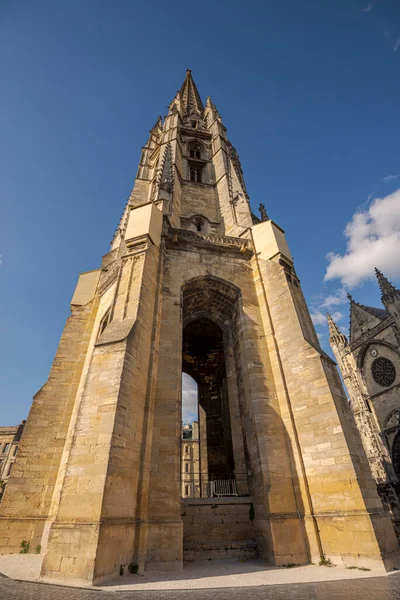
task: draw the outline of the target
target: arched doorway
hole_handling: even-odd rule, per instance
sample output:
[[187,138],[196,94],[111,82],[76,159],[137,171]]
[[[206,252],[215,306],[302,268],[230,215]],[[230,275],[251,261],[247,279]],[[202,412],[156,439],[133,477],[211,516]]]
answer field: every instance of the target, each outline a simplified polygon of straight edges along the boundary
[[[182,419],[192,423],[183,425],[181,440],[181,510],[183,526],[183,553],[187,560],[203,559],[209,557],[234,558],[255,558],[257,551],[252,522],[249,516],[253,500],[249,497],[248,472],[245,450],[246,441],[242,419],[241,403],[243,399],[244,381],[247,375],[244,371],[243,316],[239,289],[225,280],[206,275],[188,281],[182,288],[182,365],[183,379],[182,400]],[[191,465],[194,470],[191,480],[195,483],[200,480],[199,488],[188,483]],[[194,410],[194,392],[197,388],[198,412]]]
[[[198,415],[197,422],[192,418],[192,426],[182,430],[183,456],[184,467],[182,479],[186,481],[188,464],[196,481],[191,493],[197,493],[197,477],[200,477],[200,492],[202,496],[211,494],[211,489],[219,486],[232,487],[234,479],[234,463],[229,402],[227,386],[223,333],[219,326],[206,317],[200,317],[187,324],[183,331],[182,354],[182,368],[187,386],[189,373],[198,386]],[[185,452],[186,446],[184,438],[185,434],[193,436],[193,441],[189,443],[193,461],[189,461],[189,455]],[[186,405],[182,408],[186,411],[189,401],[186,397]]]
[[212,276],[206,276],[190,280],[182,288],[183,321],[182,326],[182,372],[193,378],[198,387],[198,433],[200,492],[202,497],[248,495],[247,471],[244,450],[244,440],[239,407],[240,397],[238,381],[241,380],[238,341],[240,336],[238,326],[241,316],[238,288],[228,282]]
[[400,407],[397,407],[389,413],[385,420],[382,433],[387,447],[391,453],[392,461],[396,475],[400,478]]
[[393,441],[392,450],[392,458],[393,466],[396,474],[400,479],[400,429],[399,429],[396,434]]

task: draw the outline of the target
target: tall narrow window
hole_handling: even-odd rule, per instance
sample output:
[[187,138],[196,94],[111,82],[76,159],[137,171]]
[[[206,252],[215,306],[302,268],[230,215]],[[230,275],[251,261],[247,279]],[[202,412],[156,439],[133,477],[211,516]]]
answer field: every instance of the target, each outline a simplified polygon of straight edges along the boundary
[[106,328],[109,322],[110,322],[111,310],[110,308],[105,314],[101,320],[100,324],[99,329],[98,337],[100,337]]
[[204,228],[204,221],[201,219],[197,219],[195,222],[196,230],[199,232],[203,232]]
[[189,473],[189,469],[190,467],[189,463],[186,463],[185,466],[185,472],[188,473]]
[[10,443],[6,443],[3,449],[3,453],[8,453],[10,447]]
[[202,167],[198,166],[191,166],[190,171],[190,180],[193,182],[201,183],[202,181]]

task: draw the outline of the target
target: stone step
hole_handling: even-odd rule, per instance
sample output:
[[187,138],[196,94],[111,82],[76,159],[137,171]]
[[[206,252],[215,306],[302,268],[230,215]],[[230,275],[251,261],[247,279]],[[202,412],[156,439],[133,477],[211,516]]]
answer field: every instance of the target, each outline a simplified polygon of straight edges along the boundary
[[185,543],[183,549],[184,560],[189,562],[203,560],[226,559],[233,559],[237,560],[242,559],[253,559],[258,557],[256,541],[250,540],[245,541],[210,542],[197,542]]

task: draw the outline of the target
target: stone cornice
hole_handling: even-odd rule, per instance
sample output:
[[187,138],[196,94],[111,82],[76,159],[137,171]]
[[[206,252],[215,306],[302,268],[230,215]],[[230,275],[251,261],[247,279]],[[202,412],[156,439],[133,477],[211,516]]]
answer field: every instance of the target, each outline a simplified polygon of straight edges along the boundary
[[246,239],[234,237],[225,236],[217,234],[202,234],[187,230],[171,228],[168,228],[164,230],[163,234],[169,243],[174,245],[189,244],[197,247],[201,246],[210,249],[218,249],[222,248],[248,255],[253,253],[253,250],[250,239]]
[[180,134],[184,134],[184,135],[192,137],[196,137],[206,139],[211,141],[212,137],[212,134],[206,131],[190,128],[186,128],[182,126],[181,126],[179,130]]

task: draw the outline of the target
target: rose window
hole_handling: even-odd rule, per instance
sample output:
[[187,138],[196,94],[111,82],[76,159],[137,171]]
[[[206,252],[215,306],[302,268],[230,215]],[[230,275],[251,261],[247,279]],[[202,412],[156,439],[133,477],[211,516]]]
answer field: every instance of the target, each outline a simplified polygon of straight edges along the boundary
[[373,361],[372,366],[372,374],[373,378],[379,385],[383,387],[387,387],[393,384],[395,380],[396,376],[396,370],[394,364],[388,359],[383,357],[379,357]]

